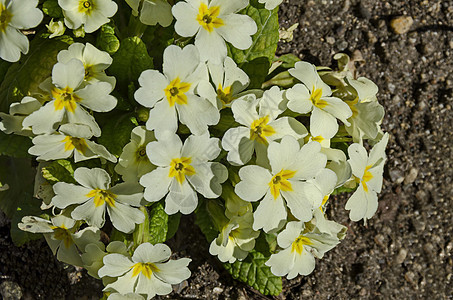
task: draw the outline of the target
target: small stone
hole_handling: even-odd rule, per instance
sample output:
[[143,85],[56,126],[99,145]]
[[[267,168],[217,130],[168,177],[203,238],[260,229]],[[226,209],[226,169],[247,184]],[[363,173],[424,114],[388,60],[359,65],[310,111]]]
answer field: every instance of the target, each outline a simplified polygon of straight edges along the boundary
[[398,34],[402,34],[407,33],[410,29],[414,21],[413,21],[412,17],[408,16],[401,16],[393,18],[390,22],[390,25],[394,32]]
[[392,181],[393,182],[397,184],[401,184],[404,180],[405,179],[401,171],[397,169],[394,169],[389,172],[390,177]]
[[335,38],[331,37],[327,37],[326,40],[327,43],[333,45],[335,42]]
[[415,273],[410,271],[409,271],[405,273],[405,277],[406,281],[413,285],[416,285],[416,280],[415,282],[416,277]]
[[367,36],[369,43],[373,44],[377,42],[378,40],[376,36],[370,31],[368,31],[367,34]]
[[408,175],[407,174],[404,180],[404,184],[409,184],[413,183],[416,179],[418,175],[418,170],[415,168],[411,168]]
[[214,289],[213,287],[213,293],[216,294],[221,294],[224,290],[223,289],[219,287],[215,287]]
[[1,295],[3,299],[16,300],[18,300],[22,298],[22,291],[19,285],[16,283],[12,281],[3,281],[0,285],[0,295]]
[[343,41],[337,44],[337,46],[338,50],[341,51],[345,50],[348,46],[348,42],[344,41]]
[[407,255],[407,250],[403,248],[401,248],[399,252],[398,253],[398,254],[395,259],[395,263],[398,264],[402,264],[404,261]]
[[385,238],[382,234],[379,234],[375,236],[374,240],[378,246],[383,247],[381,248],[386,248],[386,245],[384,244]]

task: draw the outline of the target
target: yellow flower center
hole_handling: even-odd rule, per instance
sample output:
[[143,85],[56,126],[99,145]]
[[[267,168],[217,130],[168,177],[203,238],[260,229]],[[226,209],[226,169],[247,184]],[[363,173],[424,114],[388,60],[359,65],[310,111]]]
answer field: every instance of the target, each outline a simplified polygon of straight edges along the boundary
[[94,73],[93,66],[91,65],[87,65],[89,66],[85,66],[85,74],[84,79],[88,81],[89,80],[93,78],[94,77]]
[[149,279],[151,278],[153,272],[158,272],[159,270],[155,264],[151,263],[137,263],[133,265],[133,270],[132,277],[134,277],[140,274],[141,273],[146,277]]
[[74,242],[72,238],[71,234],[64,225],[63,225],[59,227],[55,226],[51,226],[51,227],[54,231],[54,237],[55,239],[63,241],[64,246],[67,248],[69,248]]
[[223,89],[221,84],[219,84],[219,86],[217,90],[217,96],[221,101],[223,104],[223,106],[230,104],[233,99],[232,94],[231,86],[229,86],[224,88]]
[[170,106],[174,106],[175,104],[176,103],[180,105],[187,104],[187,96],[184,94],[189,91],[191,84],[189,83],[183,82],[182,83],[178,76],[177,78],[170,82],[170,84],[164,89],[165,93],[165,94],[170,105]]
[[80,153],[83,154],[87,153],[86,152],[88,147],[86,142],[85,139],[76,137],[66,136],[61,142],[65,143],[65,148],[64,146],[65,151],[69,151],[75,149]]
[[276,133],[272,126],[266,124],[269,122],[269,116],[265,116],[257,120],[254,120],[251,125],[250,134],[250,139],[252,140],[256,140],[261,143],[267,145],[268,143],[266,137],[272,135]]
[[194,169],[190,164],[191,162],[191,158],[183,157],[181,158],[176,158],[171,161],[170,166],[169,177],[176,177],[177,181],[181,184],[184,182],[186,174],[187,176],[191,176],[196,173]]
[[322,89],[318,88],[319,89],[315,89],[314,86],[311,94],[310,99],[314,106],[315,106],[321,109],[327,106],[327,102],[321,99],[322,95]]
[[275,175],[274,176],[271,180],[268,185],[269,185],[271,193],[276,200],[279,195],[280,195],[280,190],[285,191],[293,191],[292,186],[288,179],[293,178],[296,173],[296,171],[286,170],[281,170],[280,172]]
[[7,27],[10,22],[12,18],[12,14],[8,11],[4,5],[0,3],[0,32],[5,32]]
[[350,101],[345,101],[351,110],[352,112],[352,116],[349,118],[354,118],[358,115],[358,111],[356,107],[357,103],[358,104],[359,99],[357,96],[354,100]]
[[117,196],[111,192],[107,190],[101,189],[94,189],[89,192],[86,196],[90,198],[93,197],[95,198],[93,200],[96,208],[106,203],[111,207],[115,207],[115,200]]
[[78,9],[79,13],[84,13],[89,15],[91,14],[93,9],[94,9],[94,5],[93,0],[80,0],[79,3]]
[[218,28],[224,25],[223,20],[219,18],[218,17],[218,16],[220,12],[220,6],[214,6],[210,8],[204,3],[201,3],[199,8],[199,12],[196,18],[196,19],[203,28],[209,32],[213,32],[214,28]]
[[297,251],[296,252],[300,255],[303,251],[303,246],[306,245],[311,245],[313,244],[310,239],[302,235],[301,235],[292,243],[291,252]]
[[54,104],[55,108],[55,112],[64,108],[68,111],[74,113],[75,110],[77,106],[77,102],[80,102],[82,99],[75,94],[73,93],[73,89],[69,87],[67,87],[63,89],[56,88],[52,89],[51,93],[53,97],[55,100]]
[[319,208],[320,209],[323,214],[324,212],[323,207],[327,202],[328,200],[330,195],[326,195],[323,199],[321,204]]
[[372,179],[373,177],[372,173],[368,170],[373,166],[371,165],[370,165],[365,168],[364,174],[362,178],[361,182],[366,193],[367,192],[368,194],[368,187],[366,183]]

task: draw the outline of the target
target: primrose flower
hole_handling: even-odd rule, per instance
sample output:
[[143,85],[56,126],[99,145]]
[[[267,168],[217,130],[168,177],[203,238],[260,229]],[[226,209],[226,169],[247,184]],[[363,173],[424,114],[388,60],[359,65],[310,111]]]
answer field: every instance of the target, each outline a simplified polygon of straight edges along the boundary
[[331,139],[333,138],[335,134],[332,135],[333,131],[331,131],[325,127],[315,127],[310,129],[310,134],[306,138],[307,141],[315,141],[321,143],[321,152],[325,154],[328,160],[338,163],[343,162],[347,160],[346,156],[342,150],[333,148],[330,147],[331,143]]
[[[276,229],[282,221],[286,220],[287,215],[286,204],[295,218],[306,223],[312,219],[314,209],[318,208],[322,203],[323,195],[319,188],[312,182],[320,171],[324,170],[327,160],[325,155],[320,152],[321,148],[320,144],[316,142],[311,142],[300,147],[298,141],[290,136],[284,136],[280,143],[274,142],[269,142],[268,154],[271,170],[259,166],[253,165],[242,167],[239,171],[240,181],[235,187],[236,194],[244,200],[252,202],[262,199],[259,204],[254,214],[253,230],[257,230],[261,228],[266,232]],[[322,184],[323,178],[316,178],[318,184]]]
[[68,63],[72,59],[78,59],[83,63],[85,72],[84,77],[85,82],[92,83],[100,81],[109,83],[114,89],[116,82],[115,76],[107,76],[104,71],[111,65],[113,60],[110,55],[106,52],[98,49],[89,43],[84,44],[80,43],[74,43],[69,46],[67,50],[63,50],[58,53],[57,58],[58,62],[63,63]]
[[[173,16],[171,12],[171,5],[165,0],[143,0],[140,15],[140,20],[143,24],[155,26],[158,22],[162,27],[166,27],[170,26],[173,20]],[[133,15],[138,15],[140,0],[125,0],[133,10]]]
[[117,99],[109,94],[113,89],[109,83],[103,82],[98,82],[86,85],[83,82],[85,75],[85,70],[82,62],[77,59],[72,59],[68,62],[55,64],[52,71],[52,84],[49,79],[41,85],[42,89],[49,92],[52,96],[52,100],[23,120],[23,127],[31,126],[34,134],[50,133],[54,132],[54,127],[65,119],[70,123],[84,124],[89,126],[94,136],[100,136],[101,131],[93,116],[88,113],[82,106],[97,112],[107,112],[113,109],[117,103]]
[[115,282],[108,284],[103,290],[108,291],[117,292],[123,295],[133,293],[146,295],[146,299],[150,299],[157,295],[164,295],[169,294],[172,290],[172,284],[178,284],[190,277],[190,271],[187,267],[191,260],[188,258],[183,258],[176,260],[169,260],[171,253],[170,248],[164,244],[159,244],[153,245],[149,243],[143,243],[138,246],[131,258],[121,254],[108,254],[103,258],[104,266],[97,272],[100,277],[108,276],[118,278]]
[[347,132],[353,137],[353,141],[360,144],[364,138],[374,140],[378,137],[380,130],[379,126],[384,116],[384,107],[378,103],[376,96],[378,89],[377,85],[367,78],[361,77],[356,80],[352,79],[346,79],[349,84],[356,90],[357,94],[356,98],[351,101],[346,101],[352,112],[352,116],[347,120],[350,122],[350,126],[346,126]]
[[49,39],[63,35],[66,29],[62,21],[58,21],[54,22],[52,18],[48,25],[46,25],[47,28],[50,33]]
[[282,3],[283,0],[258,0],[259,3],[263,3],[264,4],[266,9],[268,10],[272,10]]
[[189,0],[185,0],[177,3],[172,9],[172,13],[176,19],[175,28],[176,33],[184,37],[190,37],[195,35],[195,45],[198,49],[202,60],[220,64],[227,55],[227,49],[225,41],[230,43],[236,48],[243,50],[248,49],[252,44],[252,40],[251,36],[256,33],[257,27],[253,19],[247,15],[235,14],[244,8],[249,4],[249,0],[199,0],[195,1]]
[[8,134],[13,133],[19,135],[29,136],[33,135],[31,129],[32,128],[24,128],[22,124],[24,119],[29,115],[35,111],[41,108],[41,103],[36,99],[32,97],[26,96],[19,102],[12,103],[9,110],[9,114],[7,114],[0,112],[0,130]]
[[[226,168],[219,163],[209,161],[216,159],[220,152],[219,141],[217,138],[210,138],[207,133],[205,135],[199,136],[190,135],[185,141],[183,145],[179,137],[175,134],[169,134],[164,136],[156,142],[150,142],[146,147],[147,154],[150,160],[157,168],[149,173],[142,176],[139,183],[145,187],[144,197],[147,201],[152,202],[160,201],[166,194],[165,203],[165,212],[168,214],[173,214],[179,211],[184,214],[188,214],[194,211],[198,202],[197,192],[208,198],[216,198],[220,196],[221,192],[221,184],[227,179],[224,175],[216,176],[216,172],[227,174]],[[215,172],[213,171],[217,168],[220,169]]]
[[156,141],[153,132],[147,130],[142,126],[138,126],[131,131],[131,141],[124,147],[120,157],[119,158],[118,163],[115,167],[115,171],[122,176],[124,181],[138,181],[141,176],[152,171],[155,167],[149,160],[146,154],[146,145],[152,141]]
[[215,106],[219,109],[226,107],[230,107],[233,101],[238,98],[238,94],[248,86],[250,82],[248,75],[243,70],[238,67],[232,58],[226,57],[223,64],[215,64],[208,62],[208,68],[214,87],[207,81],[201,81],[197,89],[198,93],[203,97],[207,99]]
[[63,215],[54,216],[50,221],[34,216],[27,216],[22,218],[21,222],[17,226],[22,230],[34,233],[43,233],[46,240],[57,259],[63,262],[77,266],[83,266],[83,262],[79,253],[84,251],[86,245],[93,244],[100,246],[103,242],[100,242],[100,232],[98,228],[92,227],[88,227],[76,232],[77,227],[75,221]]
[[136,224],[142,223],[145,219],[143,212],[137,207],[141,205],[141,201],[143,197],[142,188],[140,185],[133,183],[121,183],[109,188],[111,180],[109,175],[105,170],[98,168],[91,169],[80,167],[74,171],[74,179],[81,185],[77,185],[63,182],[57,182],[53,187],[56,196],[52,200],[52,204],[61,209],[63,209],[74,204],[78,205],[71,213],[71,217],[77,220],[86,220],[88,224],[100,228],[104,227],[105,219],[105,211],[107,210],[113,225],[117,229],[122,232],[129,233],[133,231]]
[[311,130],[324,130],[327,136],[334,136],[337,132],[339,127],[336,118],[340,119],[347,127],[351,124],[346,120],[353,115],[351,110],[345,102],[338,98],[331,96],[332,92],[330,87],[322,81],[316,70],[315,66],[307,62],[297,62],[294,67],[288,71],[292,76],[300,80],[304,84],[297,84],[286,92],[286,96],[289,100],[288,107],[292,111],[304,114],[311,112],[310,121],[310,126]]
[[271,268],[271,272],[277,276],[282,276],[287,275],[287,279],[292,279],[299,275],[308,275],[314,270],[315,264],[315,257],[322,258],[325,253],[335,247],[339,242],[337,237],[326,234],[318,234],[310,232],[306,232],[305,227],[303,222],[289,222],[286,227],[277,237],[277,244],[283,249],[276,254],[272,254],[270,258],[265,264]]
[[60,126],[59,132],[50,135],[46,134],[37,136],[32,140],[34,144],[28,151],[31,155],[39,156],[36,159],[48,161],[51,160],[65,159],[74,155],[74,159],[75,163],[86,160],[101,157],[115,163],[117,159],[103,146],[95,143],[89,140],[92,136],[91,130],[88,126],[79,124],[65,124]]
[[236,100],[231,107],[235,120],[243,126],[232,128],[227,131],[222,140],[222,146],[228,153],[227,160],[234,165],[242,165],[248,162],[256,150],[257,155],[257,164],[264,165],[268,165],[266,150],[269,142],[277,140],[287,135],[299,139],[307,135],[307,130],[302,124],[293,118],[287,117],[277,118],[286,108],[286,104],[282,97],[282,91],[277,87],[273,87],[269,90],[264,92],[263,97],[256,99],[254,94],[248,95]]
[[362,145],[355,143],[349,146],[348,151],[350,159],[348,161],[351,166],[353,175],[356,181],[359,182],[359,186],[347,202],[345,208],[350,211],[349,218],[353,221],[358,221],[362,218],[365,222],[373,216],[377,209],[378,203],[377,193],[380,193],[382,187],[384,163],[386,159],[385,150],[389,137],[387,132],[383,137],[381,141],[376,144],[372,149],[369,156],[367,155],[367,151]]
[[0,0],[0,58],[10,62],[17,62],[20,58],[21,52],[27,55],[29,48],[29,42],[26,36],[21,31],[21,30],[33,28],[40,24],[43,18],[43,13],[37,7],[39,0]]
[[87,271],[89,275],[95,278],[100,279],[98,272],[101,267],[104,266],[103,259],[106,255],[113,253],[118,253],[126,256],[128,254],[126,245],[122,242],[118,241],[113,241],[107,245],[107,247],[103,244],[96,244],[94,243],[86,245],[84,252],[81,256],[84,265],[83,266]]
[[65,19],[64,20],[67,27],[71,29],[77,29],[83,25],[85,32],[90,33],[94,32],[104,24],[108,23],[110,18],[117,12],[118,6],[114,1],[110,0],[58,0],[58,5],[62,8]]
[[155,70],[147,70],[142,73],[139,78],[140,87],[135,93],[135,98],[137,102],[146,107],[151,108],[148,120],[146,124],[146,128],[154,131],[157,137],[163,132],[168,131],[175,133],[178,126],[178,117],[180,122],[186,125],[193,134],[200,135],[208,131],[208,125],[214,125],[218,123],[220,116],[218,109],[207,100],[196,95],[194,91],[198,84],[202,80],[208,80],[208,75],[205,63],[200,63],[198,51],[193,45],[188,45],[182,49],[175,45],[171,45],[164,50],[163,65],[163,74]]
[[225,262],[234,263],[237,259],[242,260],[246,258],[248,254],[255,246],[255,239],[259,236],[260,232],[252,230],[253,216],[252,212],[248,212],[240,216],[233,216],[228,223],[224,225],[218,237],[211,242],[209,250],[211,255],[217,255],[220,261]]

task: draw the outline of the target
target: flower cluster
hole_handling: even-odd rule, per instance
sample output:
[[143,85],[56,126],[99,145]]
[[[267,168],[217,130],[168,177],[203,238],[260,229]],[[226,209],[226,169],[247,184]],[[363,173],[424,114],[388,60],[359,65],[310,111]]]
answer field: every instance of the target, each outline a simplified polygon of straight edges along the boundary
[[[0,135],[17,134],[38,166],[33,195],[43,201],[41,216],[24,216],[18,226],[25,231],[42,234],[59,261],[86,268],[90,275],[103,281],[105,296],[109,299],[147,299],[171,293],[172,286],[190,278],[189,258],[171,259],[171,249],[164,243],[176,233],[181,214],[197,213],[197,223],[210,242],[209,252],[223,262],[240,265],[258,255],[271,273],[289,278],[312,273],[317,259],[341,242],[346,233],[346,226],[327,218],[326,211],[335,194],[343,190],[353,192],[345,206],[351,221],[370,220],[377,210],[389,136],[379,128],[385,113],[376,96],[378,89],[374,83],[363,77],[356,79],[342,64],[339,71],[318,70],[313,64],[296,59],[286,68],[275,62],[265,80],[251,57],[259,52],[268,63],[274,59],[268,55],[271,38],[262,41],[263,32],[278,31],[277,8],[282,0],[197,0],[168,1],[164,0],[127,0],[128,7],[111,0],[66,0],[50,1],[0,0],[0,58],[12,62],[19,61],[21,52],[27,55],[29,43],[20,30],[38,26],[42,19],[49,20],[48,33],[37,32],[35,39],[55,44],[54,54],[41,64],[49,66],[47,70],[34,69],[33,82],[17,86],[10,96],[17,97],[7,111],[0,112]],[[284,72],[291,83],[279,81],[276,72]],[[269,16],[266,22],[256,22],[260,14]],[[21,64],[36,58],[31,55],[11,67]],[[277,25],[274,29],[267,27],[273,19]],[[125,16],[130,17],[129,26],[124,25]],[[85,43],[73,41],[85,37]]]

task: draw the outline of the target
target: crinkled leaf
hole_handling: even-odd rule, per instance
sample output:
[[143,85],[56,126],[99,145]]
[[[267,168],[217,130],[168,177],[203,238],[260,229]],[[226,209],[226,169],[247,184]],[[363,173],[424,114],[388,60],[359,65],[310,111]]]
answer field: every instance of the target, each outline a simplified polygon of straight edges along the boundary
[[6,134],[0,131],[0,155],[3,155],[15,157],[32,157],[28,152],[28,150],[33,144],[30,138],[25,136],[20,136],[12,134]]
[[124,113],[119,114],[115,112],[109,114],[105,114],[107,119],[106,123],[102,127],[102,135],[98,138],[98,142],[103,145],[113,154],[118,156],[122,153],[123,147],[130,141],[130,137],[131,131],[136,127],[132,120],[132,114],[128,113],[124,114]]
[[259,252],[252,250],[244,261],[237,261],[233,264],[227,263],[224,264],[225,269],[232,275],[232,277],[246,283],[265,295],[273,295],[275,296],[280,294],[282,290],[282,281],[281,277],[273,275],[269,267],[264,264],[269,258]]
[[118,38],[116,37],[114,27],[109,24],[105,24],[100,28],[99,33],[99,34],[96,41],[96,45],[99,49],[107,52],[111,55],[112,55],[117,52],[120,46],[120,42]]
[[57,160],[59,161],[54,161],[47,166],[42,168],[42,174],[45,179],[52,184],[59,182],[76,183],[74,177],[74,168],[71,162],[66,160]]
[[51,76],[52,68],[57,61],[57,55],[59,51],[67,48],[72,39],[63,38],[59,39],[51,39],[35,38],[30,44],[30,50],[28,54],[22,57],[20,61],[10,66],[0,86],[0,111],[8,113],[11,103],[20,101],[24,96],[38,92],[38,86],[47,78]]
[[131,81],[136,81],[142,72],[153,67],[153,60],[148,54],[146,46],[139,37],[130,37],[121,41],[119,49],[113,56],[113,64],[108,68],[108,73],[116,77],[118,84],[123,90],[127,91],[127,87]]
[[252,36],[253,42],[250,48],[246,50],[238,50],[230,45],[229,49],[232,57],[239,66],[246,62],[249,62],[259,57],[265,57],[269,60],[269,64],[273,60],[276,51],[279,38],[278,7],[271,11],[264,9],[265,8],[259,9],[250,5],[242,12],[251,17],[257,25],[257,33]]
[[279,57],[275,57],[274,60],[274,62],[280,62],[282,63],[281,66],[286,69],[293,68],[294,68],[296,62],[300,61],[300,60],[296,55],[289,53],[291,54],[286,54]]
[[209,243],[217,237],[219,232],[217,231],[215,226],[212,221],[206,206],[206,202],[202,202],[199,206],[195,212],[196,216],[195,224],[196,223],[197,224],[208,241]]
[[162,202],[157,202],[148,209],[145,207],[140,208],[145,214],[145,221],[142,223],[137,225],[135,230],[133,234],[134,244],[138,246],[140,244],[147,242],[154,244],[166,242],[167,238],[169,217],[165,211]]
[[46,14],[53,18],[64,18],[64,16],[61,8],[58,3],[58,0],[46,0],[43,4],[42,11]]

